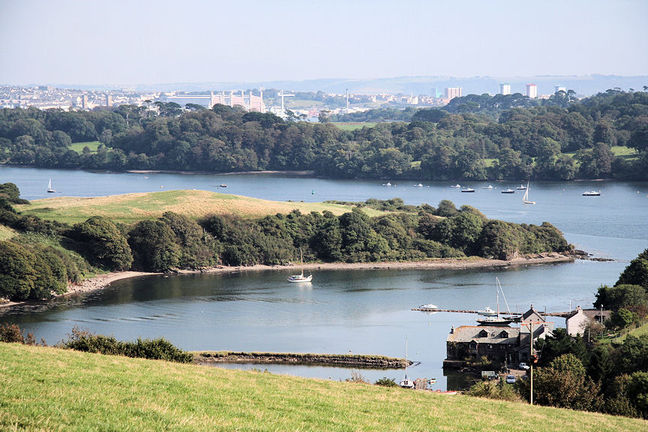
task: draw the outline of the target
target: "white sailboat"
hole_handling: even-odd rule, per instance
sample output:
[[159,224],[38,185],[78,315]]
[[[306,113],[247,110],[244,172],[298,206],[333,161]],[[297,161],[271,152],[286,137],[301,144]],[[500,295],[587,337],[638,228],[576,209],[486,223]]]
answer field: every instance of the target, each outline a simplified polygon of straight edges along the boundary
[[52,184],[52,180],[50,177],[47,190],[47,193],[54,193],[56,192],[54,188],[53,190]]
[[415,384],[413,380],[409,379],[408,380],[407,371],[408,366],[407,353],[407,337],[405,340],[405,375],[404,379],[400,381],[399,385],[403,388],[407,388],[411,389],[415,388]]
[[312,274],[307,276],[304,275],[303,262],[303,254],[301,248],[300,251],[300,259],[302,268],[300,274],[294,275],[289,276],[287,280],[292,283],[307,283],[312,281],[313,276]]
[[526,204],[536,204],[536,202],[534,201],[530,201],[528,197],[529,193],[529,182],[526,187],[525,192],[523,196],[523,203]]
[[490,307],[486,307],[484,311],[479,311],[479,314],[486,317],[482,319],[477,319],[477,321],[480,325],[501,326],[508,326],[513,320],[509,318],[505,318],[500,316],[499,297],[500,291],[503,298],[508,312],[508,316],[510,317],[510,309],[507,301],[501,286],[499,279],[496,276],[496,295],[497,311],[493,311]]

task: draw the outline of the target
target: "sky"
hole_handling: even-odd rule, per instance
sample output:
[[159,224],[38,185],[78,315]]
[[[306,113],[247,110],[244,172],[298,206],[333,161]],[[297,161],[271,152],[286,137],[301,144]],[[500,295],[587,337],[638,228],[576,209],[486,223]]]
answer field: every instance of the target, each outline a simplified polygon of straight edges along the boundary
[[195,82],[242,82],[331,78],[364,79],[403,76],[505,77],[516,76],[609,74],[624,75],[648,75],[648,0],[549,0],[535,1],[473,0],[433,1],[395,0],[299,1],[277,0],[198,1],[46,0],[0,0],[0,84],[102,84],[111,85]]

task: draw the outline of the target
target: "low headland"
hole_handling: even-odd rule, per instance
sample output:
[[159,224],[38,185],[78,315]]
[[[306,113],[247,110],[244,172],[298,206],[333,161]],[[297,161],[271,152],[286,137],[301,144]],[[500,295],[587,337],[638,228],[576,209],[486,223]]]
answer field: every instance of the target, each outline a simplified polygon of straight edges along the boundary
[[216,351],[201,351],[193,353],[193,363],[199,364],[238,363],[271,364],[314,365],[348,367],[370,369],[400,369],[415,363],[408,360],[377,355],[351,354],[331,354],[297,353],[251,352]]
[[490,219],[472,206],[457,207],[446,199],[434,207],[428,204],[408,205],[398,198],[387,200],[370,199],[365,202],[278,202],[206,191],[169,191],[88,198],[64,197],[28,202],[19,198],[19,189],[12,183],[0,184],[0,223],[6,240],[0,240],[0,266],[4,277],[0,297],[14,302],[37,301],[98,290],[119,279],[159,273],[177,273],[259,271],[379,270],[495,268],[572,261],[576,255],[560,231],[548,222],[537,225],[518,224]]

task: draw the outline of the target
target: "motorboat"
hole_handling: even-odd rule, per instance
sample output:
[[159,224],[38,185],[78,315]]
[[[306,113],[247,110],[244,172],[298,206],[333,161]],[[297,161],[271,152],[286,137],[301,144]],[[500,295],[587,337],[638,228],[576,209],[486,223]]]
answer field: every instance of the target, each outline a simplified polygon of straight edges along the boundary
[[505,190],[502,190],[501,193],[503,194],[514,194],[515,192],[515,190],[509,188]]
[[582,196],[599,196],[601,195],[600,191],[587,191],[583,193],[582,192]]
[[424,186],[420,183],[415,185],[413,186],[415,187],[422,187]]
[[227,188],[227,184],[220,184],[219,187],[222,188]]
[[438,309],[438,306],[437,306],[433,304],[425,304],[418,307],[421,309]]
[[493,188],[493,186],[491,185],[489,185],[485,187],[482,187],[482,189],[487,189],[492,190]]
[[390,187],[393,185],[389,182],[386,183],[381,185],[386,187]]
[[487,316],[491,317],[499,315],[498,314],[498,312],[487,306],[482,310],[478,311],[479,314],[483,316]]
[[452,188],[461,188],[461,185],[457,184],[455,185],[449,186]]
[[474,193],[475,191],[475,189],[469,188],[462,188],[461,191],[463,193]]
[[527,186],[521,185],[516,188],[518,190],[526,190],[527,188]]

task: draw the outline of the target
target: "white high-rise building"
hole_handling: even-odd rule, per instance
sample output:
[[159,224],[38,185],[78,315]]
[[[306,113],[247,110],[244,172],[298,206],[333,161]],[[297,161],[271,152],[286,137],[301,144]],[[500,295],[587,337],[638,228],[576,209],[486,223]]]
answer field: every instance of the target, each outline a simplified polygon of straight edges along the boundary
[[528,96],[530,98],[536,98],[538,97],[538,93],[536,84],[533,84],[531,83],[526,85],[526,96]]
[[445,91],[445,97],[450,100],[456,97],[461,97],[462,95],[462,90],[461,86],[456,88],[446,88]]
[[503,95],[510,95],[511,93],[511,87],[509,83],[501,83],[500,86],[500,94]]

